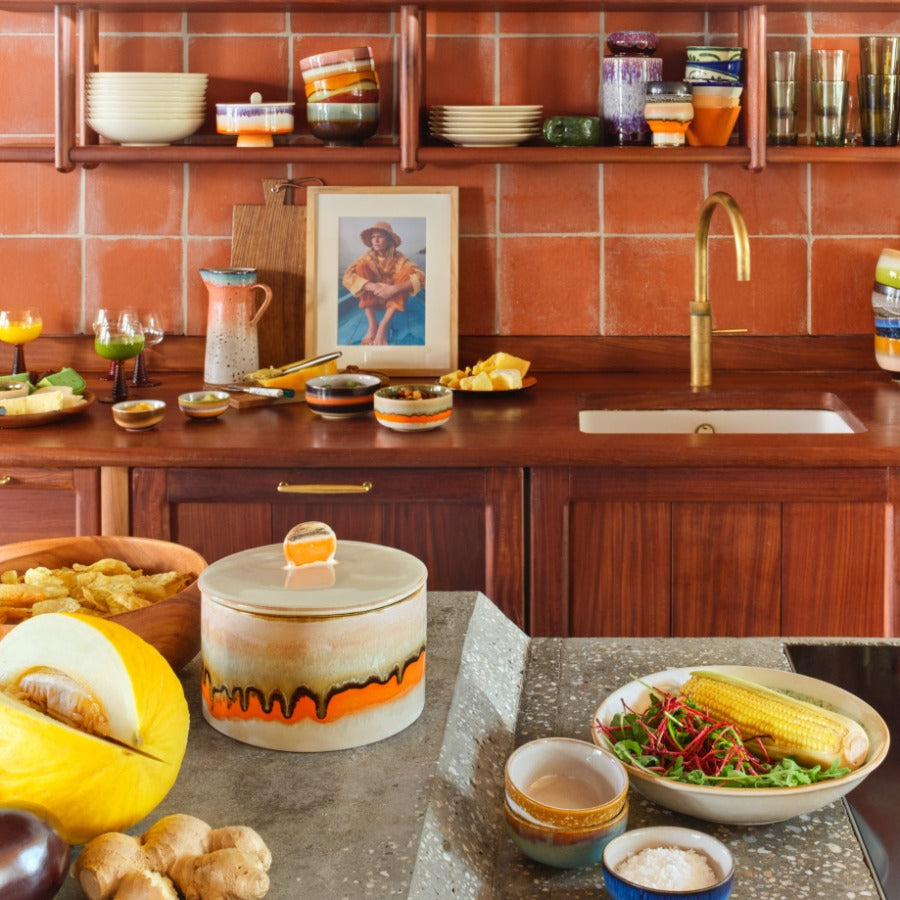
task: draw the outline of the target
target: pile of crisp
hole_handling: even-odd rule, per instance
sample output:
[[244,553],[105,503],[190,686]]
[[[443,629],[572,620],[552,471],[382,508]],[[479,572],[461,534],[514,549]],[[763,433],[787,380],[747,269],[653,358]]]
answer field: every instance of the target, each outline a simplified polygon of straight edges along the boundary
[[440,384],[455,390],[474,391],[494,391],[517,390],[523,388],[523,379],[530,366],[530,361],[519,358],[504,352],[497,352],[485,360],[480,360],[474,365],[448,373],[440,377]]
[[12,569],[0,572],[0,625],[13,625],[34,615],[53,612],[73,612],[101,616],[108,616],[139,609],[165,599],[179,592],[195,578],[194,574],[171,571],[147,575],[140,569],[133,569],[121,560],[106,558],[90,564],[75,563],[71,567],[51,568],[36,566],[22,572]]

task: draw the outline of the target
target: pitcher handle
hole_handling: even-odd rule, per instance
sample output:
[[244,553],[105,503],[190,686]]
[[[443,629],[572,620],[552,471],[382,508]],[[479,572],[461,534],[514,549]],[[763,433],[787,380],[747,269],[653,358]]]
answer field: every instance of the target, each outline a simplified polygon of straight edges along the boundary
[[249,323],[250,327],[256,325],[258,321],[270,303],[272,298],[272,290],[267,284],[258,283],[252,286],[261,290],[264,292],[264,298],[260,306]]

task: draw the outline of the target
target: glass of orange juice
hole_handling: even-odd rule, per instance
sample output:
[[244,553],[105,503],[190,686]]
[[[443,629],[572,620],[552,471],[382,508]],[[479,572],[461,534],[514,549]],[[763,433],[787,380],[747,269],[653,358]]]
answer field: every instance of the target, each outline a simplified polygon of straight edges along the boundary
[[26,372],[24,356],[24,345],[35,339],[41,334],[43,325],[40,313],[33,308],[0,310],[0,341],[14,345],[14,353],[12,375]]

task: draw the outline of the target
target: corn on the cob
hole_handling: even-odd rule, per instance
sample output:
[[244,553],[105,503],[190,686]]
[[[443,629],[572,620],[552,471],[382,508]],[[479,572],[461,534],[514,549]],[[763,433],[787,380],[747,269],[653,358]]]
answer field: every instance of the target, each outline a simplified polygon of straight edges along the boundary
[[845,716],[754,683],[719,672],[695,671],[679,692],[716,718],[736,725],[745,741],[758,737],[769,754],[776,760],[790,755],[803,765],[821,765],[827,768],[837,760],[840,765],[855,769],[865,762],[869,745],[868,736],[860,724]]

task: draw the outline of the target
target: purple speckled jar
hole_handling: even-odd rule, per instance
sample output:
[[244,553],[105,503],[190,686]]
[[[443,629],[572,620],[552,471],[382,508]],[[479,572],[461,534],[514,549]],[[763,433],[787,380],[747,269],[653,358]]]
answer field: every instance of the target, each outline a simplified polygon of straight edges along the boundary
[[[650,130],[643,115],[647,82],[662,80],[662,59],[650,56],[656,46],[655,35],[639,33],[648,37],[642,42],[613,40],[621,34],[634,34],[629,32],[611,35],[607,43],[615,55],[605,57],[602,62],[603,88],[603,114],[607,143],[622,145],[650,144]],[[620,52],[627,47],[627,55]]]

